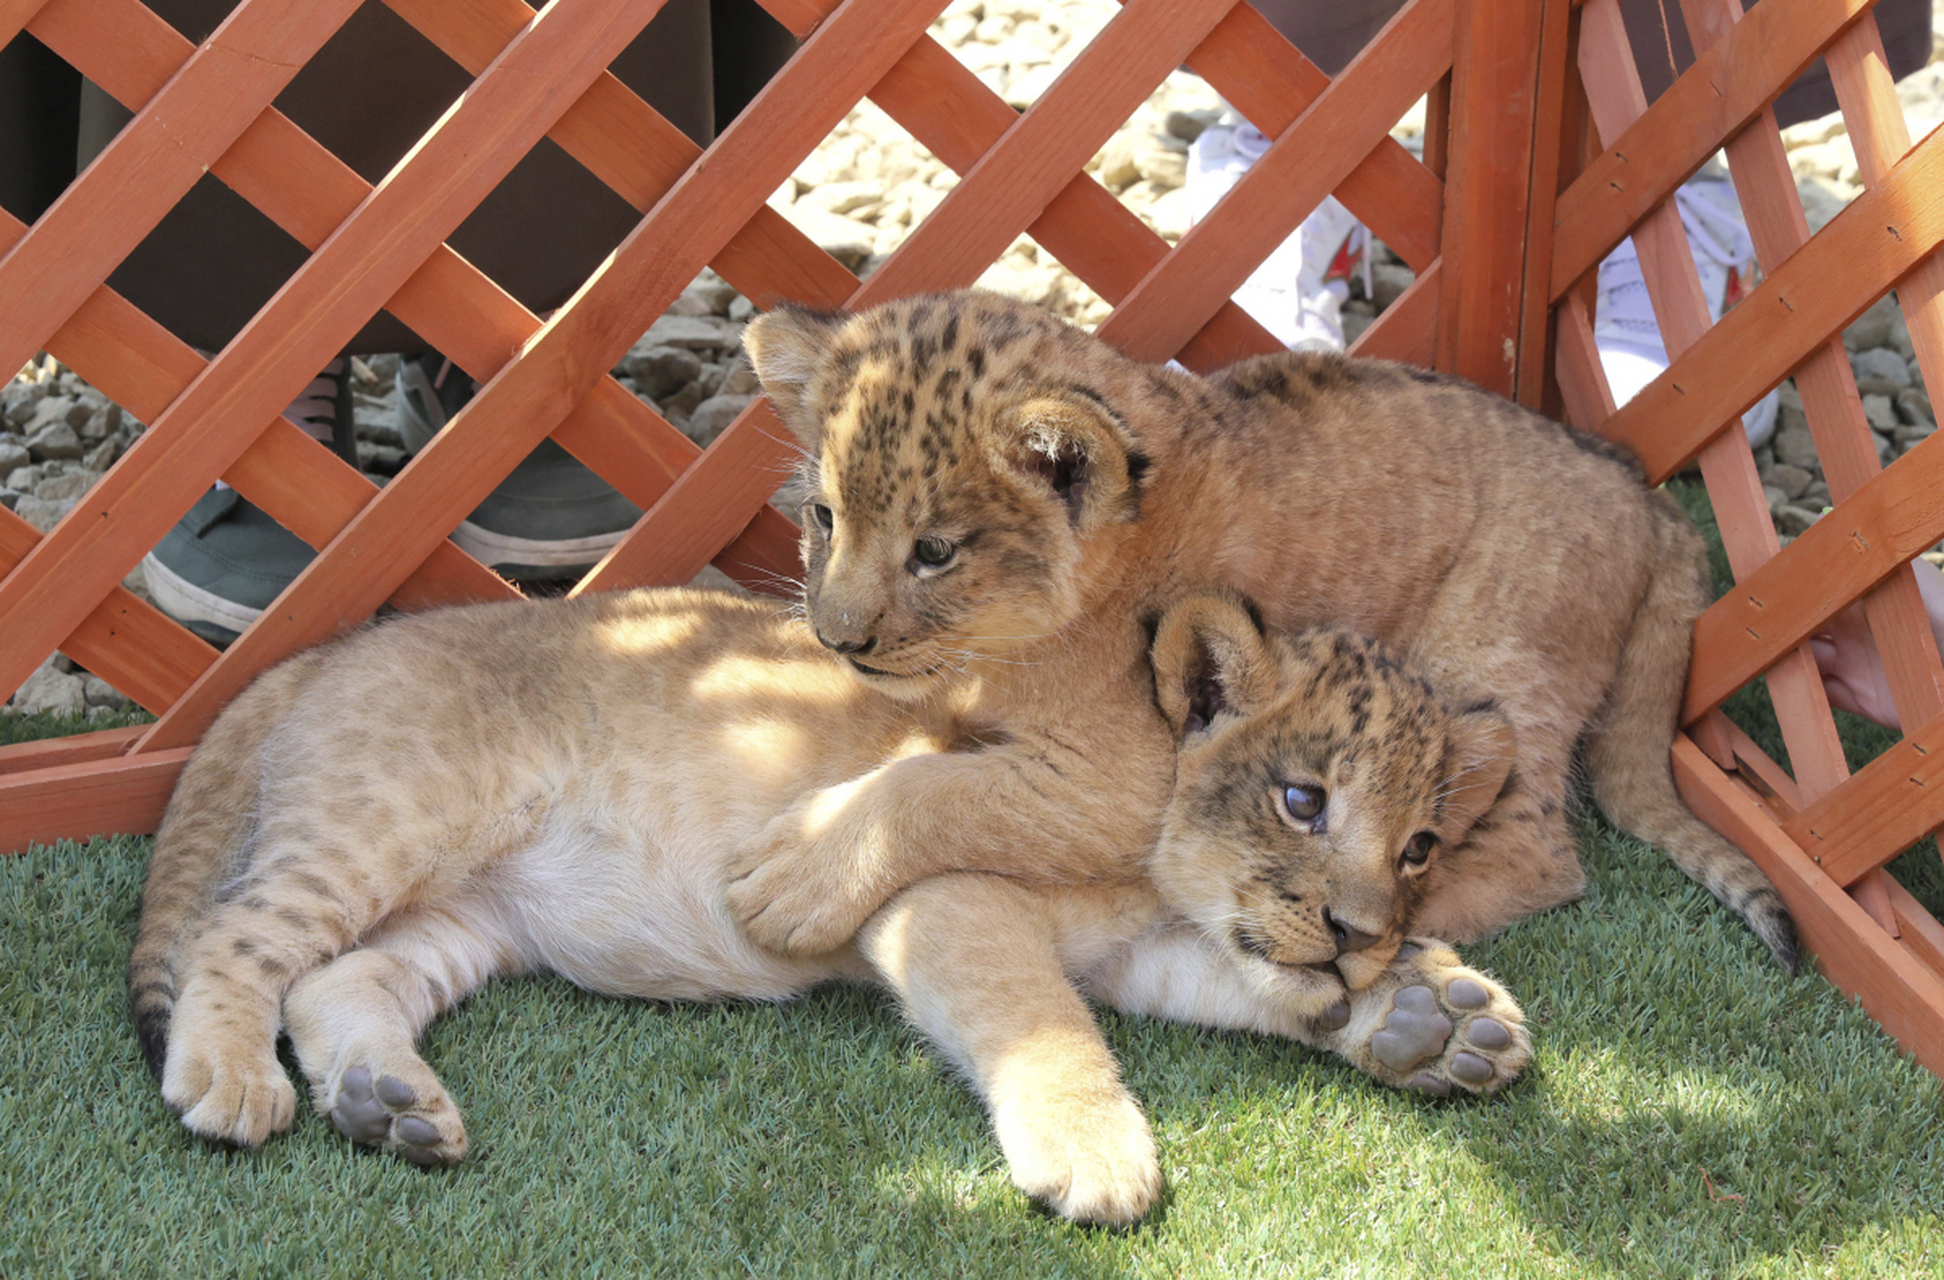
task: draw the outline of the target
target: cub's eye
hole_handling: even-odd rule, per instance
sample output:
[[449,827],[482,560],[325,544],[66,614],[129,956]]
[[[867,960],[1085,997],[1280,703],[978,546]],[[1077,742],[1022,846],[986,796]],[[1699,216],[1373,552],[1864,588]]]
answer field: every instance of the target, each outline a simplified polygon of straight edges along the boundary
[[1438,842],[1437,836],[1428,830],[1416,834],[1408,841],[1401,855],[1401,862],[1407,866],[1420,867],[1426,864]]
[[816,503],[808,503],[804,509],[810,520],[826,536],[830,534],[834,527],[834,519],[832,511],[827,505]]
[[959,550],[956,544],[936,536],[928,536],[915,541],[912,556],[916,565],[927,570],[939,570],[950,564]]
[[1282,794],[1283,807],[1290,817],[1300,823],[1307,823],[1314,820],[1322,813],[1327,801],[1327,794],[1321,787],[1292,784],[1285,787]]

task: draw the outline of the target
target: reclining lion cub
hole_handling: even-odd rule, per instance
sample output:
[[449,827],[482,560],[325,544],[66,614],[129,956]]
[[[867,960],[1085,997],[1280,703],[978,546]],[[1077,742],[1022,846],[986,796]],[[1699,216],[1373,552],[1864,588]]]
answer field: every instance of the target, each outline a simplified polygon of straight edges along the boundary
[[[764,389],[804,447],[806,606],[815,633],[867,683],[899,698],[925,699],[948,687],[1006,736],[979,755],[913,755],[784,814],[744,856],[729,902],[760,943],[786,953],[819,952],[842,941],[892,892],[923,877],[961,868],[1059,880],[1132,874],[1153,839],[1150,813],[1124,807],[1116,779],[1165,767],[1165,749],[1118,735],[1140,681],[1111,679],[1140,665],[1146,642],[1135,620],[1187,590],[1213,584],[1244,591],[1278,628],[1340,623],[1403,651],[1439,688],[1502,710],[1517,732],[1517,766],[1502,795],[1462,842],[1391,851],[1393,857],[1429,856],[1414,928],[1460,943],[1578,895],[1585,884],[1566,810],[1576,748],[1582,746],[1594,800],[1618,826],[1655,844],[1745,920],[1786,967],[1796,963],[1795,929],[1779,896],[1750,861],[1688,812],[1672,785],[1669,756],[1694,620],[1709,598],[1702,541],[1670,499],[1647,488],[1631,454],[1455,380],[1398,365],[1311,353],[1246,360],[1207,380],[1126,359],[1105,344],[1032,307],[991,294],[964,292],[899,300],[854,316],[783,309],[751,323],[744,339]],[[1400,944],[1393,905],[1332,891],[1289,906],[1345,937],[1380,939],[1343,972],[1352,990]],[[1317,792],[1318,823],[1342,821],[1329,795]]]
[[[1167,744],[1180,770],[1112,785],[1115,806],[1161,834],[1152,880],[1038,887],[978,874],[941,876],[901,893],[867,922],[855,943],[814,958],[780,958],[750,945],[723,903],[729,855],[799,796],[863,774],[885,760],[931,752],[972,759],[992,749],[989,727],[943,700],[916,708],[868,691],[776,604],[696,591],[638,592],[432,611],[382,624],[273,667],[223,712],[186,768],[156,840],[129,977],[136,1024],[167,1101],[195,1133],[252,1147],[292,1123],[296,1096],[275,1054],[279,1025],[288,1030],[317,1108],[349,1137],[430,1165],[457,1162],[468,1147],[458,1110],[414,1044],[430,1020],[493,976],[545,968],[595,991],[652,998],[785,998],[829,979],[882,983],[982,1094],[1017,1184],[1075,1220],[1126,1222],[1149,1209],[1161,1185],[1152,1137],[1079,993],[1133,1012],[1290,1037],[1340,1054],[1387,1083],[1433,1092],[1493,1090],[1516,1076],[1531,1052],[1519,1010],[1502,989],[1429,939],[1386,954],[1348,999],[1333,962],[1360,947],[1286,904],[1356,880],[1368,900],[1411,900],[1423,863],[1393,864],[1389,850],[1457,839],[1497,793],[1511,762],[1509,728],[1494,711],[1450,709],[1371,645],[1344,634],[1265,637],[1242,607],[1221,598],[1190,599],[1163,617],[1140,677],[1160,694],[1129,710],[1129,736]],[[1324,784],[1345,820],[1326,830],[1310,809]],[[961,797],[940,820],[983,822],[976,803]],[[1368,873],[1344,874],[1343,858],[1364,858]]]

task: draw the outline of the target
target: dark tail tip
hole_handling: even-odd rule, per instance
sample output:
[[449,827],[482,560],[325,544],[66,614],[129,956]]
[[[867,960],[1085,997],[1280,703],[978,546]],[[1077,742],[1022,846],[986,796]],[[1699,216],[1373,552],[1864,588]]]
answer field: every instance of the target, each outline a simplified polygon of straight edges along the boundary
[[1801,959],[1798,930],[1779,894],[1771,891],[1757,897],[1749,903],[1744,917],[1760,940],[1766,944],[1787,973],[1793,976],[1798,973]]

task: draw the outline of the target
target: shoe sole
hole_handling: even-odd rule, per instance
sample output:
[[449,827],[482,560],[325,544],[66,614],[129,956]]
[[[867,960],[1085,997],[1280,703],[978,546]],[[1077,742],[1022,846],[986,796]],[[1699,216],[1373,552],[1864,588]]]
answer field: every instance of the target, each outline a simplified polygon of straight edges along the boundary
[[581,538],[543,541],[523,538],[486,529],[468,520],[461,523],[451,536],[455,544],[482,563],[497,568],[508,566],[563,570],[588,568],[598,562],[627,535],[626,529]]
[[151,595],[161,610],[206,638],[219,643],[232,642],[261,615],[262,610],[237,603],[193,584],[170,569],[151,553],[142,560],[144,580]]

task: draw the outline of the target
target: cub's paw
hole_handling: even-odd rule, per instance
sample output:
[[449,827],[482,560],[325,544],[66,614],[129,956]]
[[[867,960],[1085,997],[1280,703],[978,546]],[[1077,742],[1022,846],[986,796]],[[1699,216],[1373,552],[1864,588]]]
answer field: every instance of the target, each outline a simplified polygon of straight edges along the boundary
[[1382,981],[1352,996],[1352,1016],[1347,1030],[1360,1042],[1345,1050],[1345,1054],[1379,1080],[1398,1087],[1441,1096],[1457,1090],[1476,1093],[1491,1093],[1516,1079],[1532,1055],[1522,1011],[1509,993],[1493,979],[1464,965],[1448,946],[1425,938],[1407,942]]
[[162,1096],[190,1130],[206,1138],[246,1147],[256,1147],[272,1135],[289,1127],[295,1115],[295,1090],[270,1046],[218,1055],[195,1052],[176,1040],[169,1045],[162,1080]]
[[418,1165],[449,1166],[464,1158],[469,1145],[458,1110],[436,1078],[422,1062],[376,1067],[359,1061],[338,1073],[317,1096],[318,1107],[342,1134],[356,1143],[385,1148]]
[[787,814],[769,827],[732,862],[726,900],[730,912],[757,946],[783,955],[812,955],[834,950],[850,939],[883,899],[866,900],[866,887],[861,876],[852,874],[848,849],[803,834]]
[[1052,1099],[1005,1107],[994,1113],[995,1127],[1015,1185],[1068,1220],[1084,1224],[1127,1225],[1143,1217],[1161,1195],[1162,1177],[1152,1133],[1138,1104],[1122,1090],[1116,1097],[1092,1100]]

